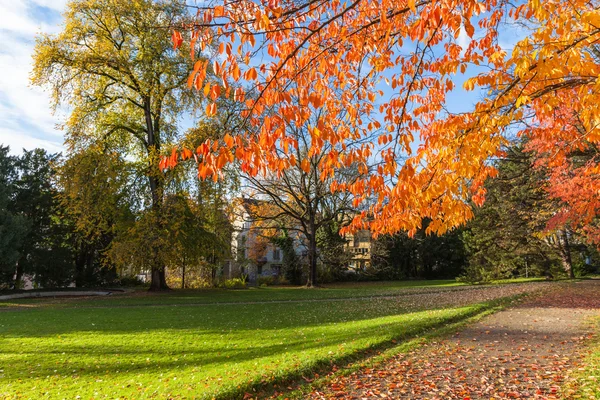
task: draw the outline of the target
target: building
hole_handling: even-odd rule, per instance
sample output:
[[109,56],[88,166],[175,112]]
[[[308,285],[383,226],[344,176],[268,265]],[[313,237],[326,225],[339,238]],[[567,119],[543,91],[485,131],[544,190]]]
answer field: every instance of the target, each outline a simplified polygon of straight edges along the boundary
[[[225,263],[223,275],[228,279],[243,275],[247,276],[250,282],[255,283],[259,277],[266,277],[270,276],[276,278],[282,275],[283,261],[283,253],[281,249],[273,244],[269,238],[278,233],[273,221],[265,221],[256,216],[261,208],[271,207],[268,201],[244,198],[236,199],[232,221],[233,233],[232,232],[231,250],[232,258]],[[369,230],[362,230],[353,234],[345,235],[346,242],[345,249],[348,253],[348,270],[356,272],[363,271],[369,268],[371,264],[371,256],[372,236]],[[300,259],[305,259],[307,255],[307,247],[302,235],[297,232],[294,241],[294,248]],[[268,215],[268,210],[264,210]]]
[[[232,221],[233,230],[231,244],[231,250],[232,258],[225,263],[224,274],[227,279],[246,275],[251,283],[255,283],[259,277],[270,277],[277,278],[281,276],[282,272],[283,253],[281,249],[273,244],[269,239],[277,230],[272,223],[260,220],[256,214],[258,207],[269,207],[269,203],[261,200],[242,198],[236,200]],[[303,251],[298,244],[296,247],[299,254]]]

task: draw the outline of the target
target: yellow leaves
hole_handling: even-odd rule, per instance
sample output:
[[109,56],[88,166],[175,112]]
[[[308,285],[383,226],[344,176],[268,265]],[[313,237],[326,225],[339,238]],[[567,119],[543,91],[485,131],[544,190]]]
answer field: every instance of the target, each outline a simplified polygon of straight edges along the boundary
[[472,91],[474,89],[476,81],[476,78],[470,78],[466,80],[463,85],[464,89],[468,91]]
[[518,97],[515,104],[515,107],[519,108],[520,106],[525,105],[531,101],[530,97],[525,95],[522,95]]
[[600,28],[600,10],[592,10],[594,11],[589,11],[584,13],[581,18],[582,21],[591,25],[596,28]]

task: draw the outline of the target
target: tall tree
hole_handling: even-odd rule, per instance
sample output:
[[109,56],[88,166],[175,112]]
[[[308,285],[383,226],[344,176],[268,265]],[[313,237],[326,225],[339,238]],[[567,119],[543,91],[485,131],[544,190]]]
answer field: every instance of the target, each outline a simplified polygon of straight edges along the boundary
[[18,261],[22,253],[23,241],[30,229],[28,221],[14,209],[15,203],[15,183],[18,171],[17,166],[17,157],[10,155],[8,147],[0,146],[0,287],[7,287],[14,286],[14,278]]
[[469,224],[464,236],[471,268],[484,270],[493,278],[504,278],[526,268],[535,273],[549,275],[551,266],[561,262],[566,273],[573,277],[571,250],[574,240],[572,231],[565,225],[548,229],[548,222],[559,209],[558,202],[548,195],[547,189],[550,184],[544,170],[534,168],[532,154],[523,151],[523,144],[517,143],[507,149],[505,157],[498,161],[498,177],[486,183],[487,201],[481,208],[476,210],[475,217]]
[[[108,0],[72,0],[67,5],[63,30],[55,35],[43,35],[38,37],[35,49],[32,80],[34,84],[50,88],[54,107],[65,104],[71,113],[65,125],[67,145],[70,153],[96,145],[108,152],[115,151],[123,157],[138,161],[138,177],[145,179],[141,209],[150,208],[159,222],[165,194],[165,180],[158,166],[159,154],[164,145],[174,141],[178,133],[177,122],[182,112],[192,108],[197,99],[185,89],[185,82],[193,64],[189,57],[183,55],[184,49],[174,50],[164,28],[187,22],[188,14],[185,1],[141,0],[127,2]],[[146,255],[140,255],[156,261],[149,266],[152,272],[151,290],[166,289],[165,266],[159,263],[158,249],[151,241]],[[157,236],[162,227],[155,226]]]
[[[318,242],[319,231],[349,224],[357,213],[352,205],[352,198],[347,192],[339,191],[328,176],[329,172],[323,172],[321,166],[326,160],[326,152],[313,154],[295,167],[284,169],[276,173],[267,173],[254,176],[250,174],[244,175],[243,189],[266,200],[266,204],[254,211],[258,219],[275,221],[289,232],[299,233],[300,240],[304,242],[308,257],[308,272],[307,287],[317,286]],[[310,126],[305,125],[297,127],[288,125],[288,129],[293,130],[296,144],[295,159],[303,159],[310,148],[308,130]],[[356,180],[358,174],[355,168],[334,168],[338,184],[350,185]],[[339,236],[339,230],[334,233]]]
[[125,222],[134,220],[134,199],[130,193],[138,188],[130,188],[134,167],[115,151],[105,151],[99,146],[93,145],[72,153],[69,158],[62,161],[58,167],[57,181],[58,187],[58,198],[64,210],[66,219],[72,221],[74,231],[71,239],[75,254],[75,282],[78,287],[89,285],[94,286],[109,282],[116,277],[116,267],[108,255],[107,251],[114,241],[119,229]]

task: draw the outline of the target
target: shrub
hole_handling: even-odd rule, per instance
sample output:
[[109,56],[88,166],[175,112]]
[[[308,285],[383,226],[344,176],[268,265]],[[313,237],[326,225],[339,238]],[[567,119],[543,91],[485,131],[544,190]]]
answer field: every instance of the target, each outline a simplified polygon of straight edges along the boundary
[[119,282],[120,286],[129,287],[144,286],[145,284],[140,278],[134,275],[130,276],[122,276],[119,280]]
[[459,282],[464,282],[470,284],[483,284],[491,282],[493,279],[493,275],[491,272],[480,266],[474,265],[468,265],[465,269],[463,274],[455,279]]
[[277,281],[275,277],[273,276],[259,276],[257,280],[257,284],[260,286],[271,286],[277,283]]
[[243,275],[242,276],[241,278],[236,278],[225,280],[223,283],[223,287],[227,289],[241,289],[246,288],[246,282],[247,276]]

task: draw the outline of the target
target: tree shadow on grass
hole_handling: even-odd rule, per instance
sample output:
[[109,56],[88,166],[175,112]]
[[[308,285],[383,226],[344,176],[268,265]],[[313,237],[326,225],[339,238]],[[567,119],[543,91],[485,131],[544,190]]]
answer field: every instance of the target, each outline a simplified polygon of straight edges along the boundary
[[[442,318],[432,315],[423,319],[406,320],[401,324],[390,322],[361,327],[358,332],[341,331],[322,337],[320,331],[309,333],[305,338],[267,345],[252,345],[246,348],[217,349],[207,350],[200,345],[192,345],[181,348],[145,349],[134,343],[116,348],[100,345],[71,347],[68,342],[49,350],[16,351],[12,353],[4,352],[5,379],[43,379],[50,376],[66,380],[73,384],[72,377],[76,376],[85,379],[107,376],[107,380],[116,377],[122,381],[144,374],[177,372],[187,368],[197,368],[197,376],[205,368],[222,370],[224,375],[236,369],[241,375],[245,366],[252,374],[245,379],[221,384],[214,396],[224,399],[240,397],[244,392],[260,389],[267,380],[272,384],[290,382],[303,376],[329,368],[334,364],[341,366],[370,356],[373,349],[382,350],[395,346],[400,342],[473,316],[490,308],[494,304],[488,304],[454,316]],[[374,338],[370,344],[364,343],[356,348],[331,354],[320,354],[303,360],[301,356],[286,368],[258,371],[254,365],[260,365],[261,360],[273,365],[301,352],[313,352],[322,348],[334,348],[344,343],[367,338]],[[33,368],[34,357],[47,362]],[[239,331],[242,336],[246,333],[260,338],[256,331]],[[61,364],[57,359],[66,359],[70,362]],[[14,353],[24,353],[24,358]],[[217,376],[206,376],[214,380]],[[156,359],[149,362],[145,358]],[[233,365],[228,370],[227,364]]]

